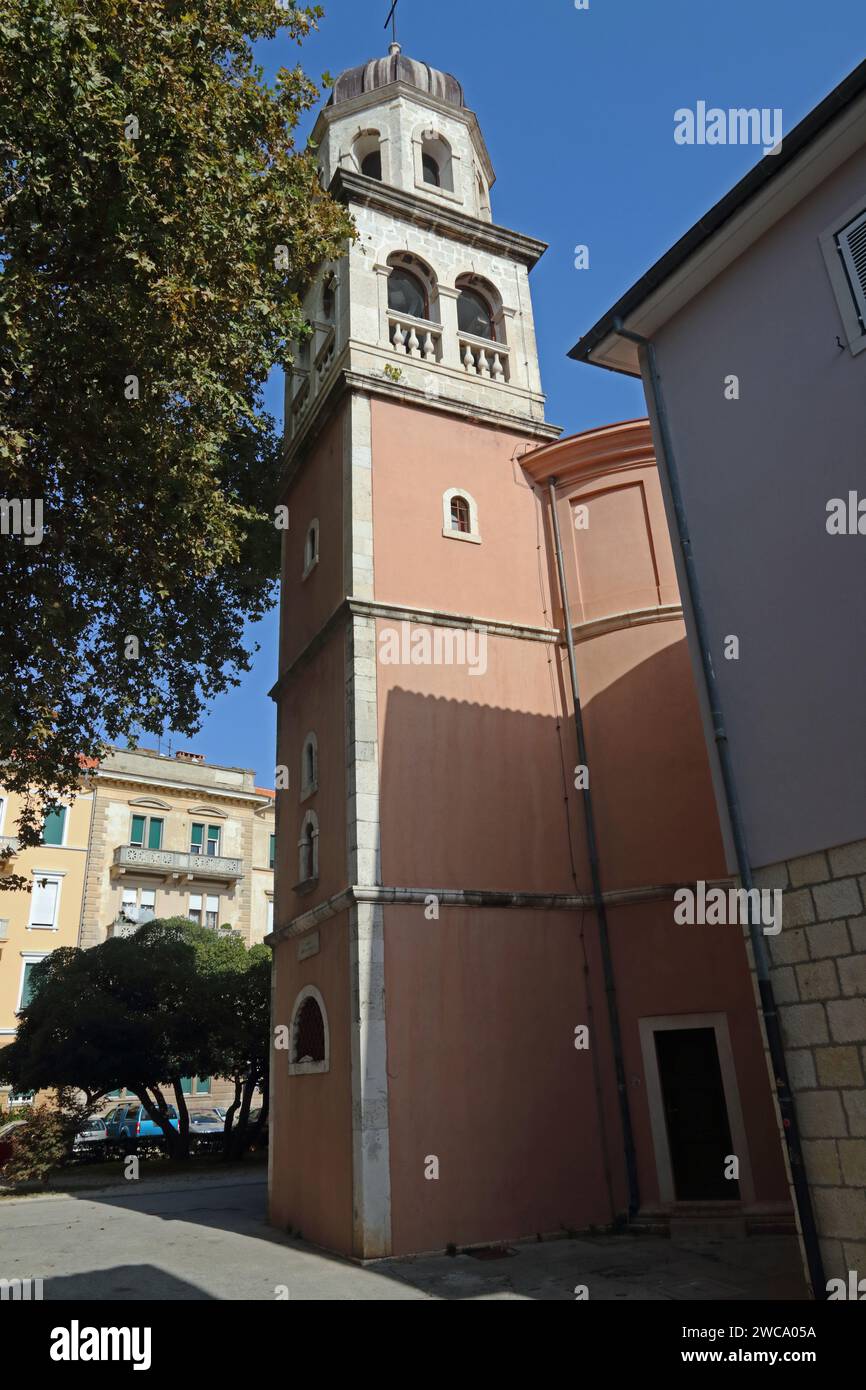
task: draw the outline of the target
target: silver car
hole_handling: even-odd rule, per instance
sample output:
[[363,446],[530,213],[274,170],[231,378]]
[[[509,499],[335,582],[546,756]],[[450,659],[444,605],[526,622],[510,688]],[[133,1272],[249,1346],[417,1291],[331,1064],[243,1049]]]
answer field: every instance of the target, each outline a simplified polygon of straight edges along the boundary
[[73,1156],[80,1158],[82,1157],[95,1159],[101,1157],[107,1143],[108,1135],[107,1129],[104,1119],[98,1118],[92,1118],[83,1125],[76,1135],[73,1145]]

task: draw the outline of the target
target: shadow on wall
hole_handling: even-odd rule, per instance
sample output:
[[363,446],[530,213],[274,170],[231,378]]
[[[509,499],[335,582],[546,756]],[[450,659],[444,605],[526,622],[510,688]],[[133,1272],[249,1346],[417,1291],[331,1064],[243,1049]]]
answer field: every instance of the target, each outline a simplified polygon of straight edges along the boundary
[[[434,886],[508,891],[573,893],[572,849],[580,891],[588,891],[581,792],[575,789],[576,746],[573,720],[485,704],[487,693],[515,687],[518,671],[504,669],[510,643],[489,641],[489,672],[474,679],[452,670],[447,673],[449,686],[464,699],[432,695],[395,685],[383,693],[382,674],[443,685],[441,670],[428,667],[380,667],[380,700],[385,693],[380,753],[380,815],[383,883],[394,886]],[[726,871],[685,637],[652,653],[585,701],[584,714],[603,881],[606,890],[715,877]],[[579,666],[597,667],[602,650],[624,637],[615,632],[578,651]],[[563,670],[550,667],[563,703]]]

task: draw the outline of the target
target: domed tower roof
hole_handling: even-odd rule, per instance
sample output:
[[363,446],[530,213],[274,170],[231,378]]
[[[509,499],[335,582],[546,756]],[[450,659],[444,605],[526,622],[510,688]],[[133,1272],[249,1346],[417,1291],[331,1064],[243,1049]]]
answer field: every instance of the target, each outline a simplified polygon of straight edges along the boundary
[[337,79],[327,105],[333,106],[399,81],[461,109],[465,105],[462,85],[453,75],[433,68],[427,64],[404,56],[399,44],[392,43],[387,57],[373,59],[364,64],[344,71]]

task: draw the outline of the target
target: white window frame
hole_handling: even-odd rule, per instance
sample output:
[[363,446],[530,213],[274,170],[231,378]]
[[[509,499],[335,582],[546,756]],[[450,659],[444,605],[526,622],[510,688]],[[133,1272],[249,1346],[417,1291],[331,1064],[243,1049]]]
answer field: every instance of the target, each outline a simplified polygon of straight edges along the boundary
[[16,1015],[20,1012],[23,1006],[22,1003],[26,973],[26,968],[28,964],[35,964],[47,957],[52,952],[26,952],[22,951],[20,954],[21,958],[21,969],[17,994],[17,1001],[15,1011]]
[[[318,989],[311,984],[302,988],[296,997],[293,1007],[289,1035],[289,1076],[297,1076],[328,1073],[330,1065],[330,1043],[328,1017],[323,997]],[[323,1020],[325,1057],[323,1061],[302,1063],[292,1061],[295,1051],[295,1040],[297,1024],[301,1008],[308,998],[313,998],[319,1006]]]
[[[481,539],[478,522],[478,510],[476,501],[466,488],[451,487],[443,495],[443,537],[476,544],[481,544]],[[456,497],[462,497],[468,502],[470,513],[470,529],[469,533],[459,532],[451,527],[451,502]]]
[[54,917],[51,925],[33,923],[33,906],[34,900],[32,891],[29,907],[27,930],[48,931],[58,931],[62,890],[62,883],[65,873],[57,870],[41,871],[33,869],[31,873],[34,884],[43,880],[56,882],[57,886],[54,909]]
[[[306,579],[319,564],[319,518],[314,518],[307,527],[304,538],[304,548],[302,580]],[[314,538],[314,546],[313,555],[308,559],[308,546],[311,534]]]
[[862,197],[820,235],[819,242],[851,354],[855,356],[866,350],[866,296],[860,309],[864,322],[859,317],[856,293],[849,281],[838,239],[849,227],[851,223],[866,215],[866,192]]
[[[132,887],[128,886],[122,889],[121,896],[120,913],[125,915],[124,899],[128,894],[134,896],[134,914],[128,917],[129,921],[142,925],[156,917],[156,890],[142,887]],[[142,918],[140,914],[143,906],[142,898],[145,893],[153,894],[153,914],[151,918]]]
[[665,1205],[678,1206],[654,1033],[661,1031],[692,1029],[710,1029],[714,1031],[733,1153],[739,1158],[739,1188],[741,1205],[752,1205],[756,1201],[753,1175],[727,1017],[724,1012],[639,1018],[639,1032],[660,1199]]

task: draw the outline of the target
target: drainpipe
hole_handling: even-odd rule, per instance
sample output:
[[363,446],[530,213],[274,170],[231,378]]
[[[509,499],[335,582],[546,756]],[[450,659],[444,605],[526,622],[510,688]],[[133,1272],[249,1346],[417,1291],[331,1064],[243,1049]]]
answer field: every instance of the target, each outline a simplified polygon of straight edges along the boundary
[[[720,691],[713,663],[710,639],[695,563],[654,346],[650,340],[623,327],[622,319],[615,319],[614,333],[639,345],[643,379],[649,387],[659,431],[662,455],[671,497],[700,654],[704,686],[711,714],[726,806],[733,839],[738,873],[747,892],[753,890],[753,875],[720,696]],[[806,1258],[815,1299],[826,1299],[826,1281],[811,1197],[803,1161],[798,1120],[789,1080],[779,1018],[769,974],[769,959],[760,921],[753,921],[752,901],[749,897],[749,930],[763,1015]]]
[[[583,790],[583,803],[593,899],[598,925],[609,1023],[615,1067],[628,1189],[628,1216],[632,1220],[638,1213],[640,1202],[634,1137],[628,1097],[616,988],[605,907],[602,891],[595,823],[588,774],[587,785]],[[588,762],[580,699],[570,612],[556,499],[556,480],[553,476],[549,481],[549,491],[561,602],[568,655],[579,763],[588,769]]]

